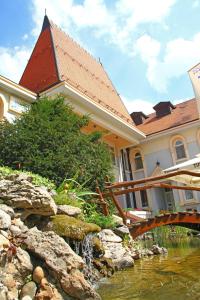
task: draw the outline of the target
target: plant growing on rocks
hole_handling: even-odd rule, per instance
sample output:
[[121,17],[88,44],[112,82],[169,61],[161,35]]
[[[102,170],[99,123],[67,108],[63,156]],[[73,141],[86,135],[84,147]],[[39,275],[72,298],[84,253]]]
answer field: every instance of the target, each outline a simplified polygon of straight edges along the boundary
[[60,205],[66,205],[64,204],[80,207],[82,207],[83,203],[84,203],[85,197],[89,197],[91,196],[98,195],[85,187],[86,182],[82,184],[78,183],[76,180],[78,177],[78,172],[73,179],[65,179],[62,184],[58,187],[57,191],[57,195],[54,198],[56,203]]
[[112,164],[109,149],[101,140],[101,133],[97,132],[87,135],[82,132],[82,128],[88,124],[89,120],[89,116],[80,116],[76,114],[68,104],[67,106],[62,96],[57,96],[50,100],[46,97],[42,98],[33,104],[28,111],[23,113],[20,118],[16,119],[13,123],[3,122],[0,123],[0,165],[8,166],[14,169],[21,169],[33,172],[54,181],[57,186],[66,178],[72,178],[79,169],[79,182],[82,183],[90,179],[86,186],[94,190],[96,185],[95,180],[97,179],[102,188],[104,181],[106,175],[112,176]]

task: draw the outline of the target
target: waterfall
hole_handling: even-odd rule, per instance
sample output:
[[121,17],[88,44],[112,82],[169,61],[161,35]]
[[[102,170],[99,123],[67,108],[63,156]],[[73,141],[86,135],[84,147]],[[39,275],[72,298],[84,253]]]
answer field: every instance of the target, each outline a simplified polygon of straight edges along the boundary
[[94,234],[87,234],[83,240],[84,241],[76,241],[74,240],[70,243],[73,249],[76,253],[77,254],[82,257],[84,262],[85,262],[86,266],[83,270],[83,273],[86,279],[92,284],[94,284],[97,280],[97,273],[93,266],[93,245],[92,241],[94,236]]

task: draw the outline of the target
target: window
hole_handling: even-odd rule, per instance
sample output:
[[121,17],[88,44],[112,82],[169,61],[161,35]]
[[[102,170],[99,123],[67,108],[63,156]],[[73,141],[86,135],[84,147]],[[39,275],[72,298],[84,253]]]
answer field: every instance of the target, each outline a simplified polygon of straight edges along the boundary
[[181,140],[177,140],[175,143],[176,158],[177,160],[181,159],[186,158],[186,155],[184,145],[182,141]]
[[137,152],[135,155],[135,168],[136,170],[143,169],[143,165],[142,158],[140,152]]
[[185,200],[192,200],[194,198],[193,193],[193,191],[191,190],[185,190]]
[[141,199],[142,207],[148,207],[148,201],[147,194],[146,190],[141,190],[140,193]]

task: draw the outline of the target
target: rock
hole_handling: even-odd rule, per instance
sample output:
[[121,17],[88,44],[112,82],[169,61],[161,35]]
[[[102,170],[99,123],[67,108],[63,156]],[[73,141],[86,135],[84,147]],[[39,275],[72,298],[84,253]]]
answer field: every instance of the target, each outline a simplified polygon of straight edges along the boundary
[[83,240],[87,234],[94,232],[98,232],[102,229],[101,228],[95,224],[89,223],[87,223],[73,217],[70,217],[66,215],[57,215],[53,217],[52,216],[52,221],[47,225],[46,230],[52,230],[56,232],[59,236],[61,236],[75,240]]
[[14,211],[11,207],[4,204],[0,204],[0,210],[2,210],[6,213],[10,215],[11,219],[13,219],[15,214]]
[[20,209],[24,209],[26,213],[25,215],[26,217],[31,214],[35,214],[47,216],[55,215],[57,212],[57,207],[52,197],[48,191],[45,187],[38,187],[33,185],[30,181],[29,176],[22,174],[14,174],[14,175],[6,177],[6,179],[0,180],[0,191],[1,199],[11,206]]
[[112,260],[112,261],[114,265],[117,269],[122,269],[127,267],[131,267],[134,265],[134,261],[130,253],[130,251],[125,248],[122,243],[122,239],[113,232],[112,231],[112,230],[105,229],[98,233],[99,238],[101,241],[103,245],[103,247],[105,251],[104,257]]
[[117,227],[118,226],[123,226],[124,225],[123,220],[122,218],[116,215],[112,215],[114,221]]
[[101,299],[98,295],[93,289],[91,285],[85,280],[83,275],[81,272],[85,265],[81,257],[76,254],[65,241],[54,232],[42,232],[35,228],[31,228],[27,233],[27,237],[24,242],[28,250],[38,257],[44,261],[48,269],[52,271],[57,279],[60,283],[64,291],[70,296],[81,300],[88,299]]
[[[18,292],[22,287],[27,276],[31,274],[32,272],[32,263],[31,265],[29,254],[24,250],[19,247],[13,250],[17,251],[16,252],[11,254],[9,250],[1,252],[0,259],[0,272],[1,276],[0,277],[2,284],[8,288],[8,299],[18,299]],[[8,253],[10,253],[9,255],[8,257]]]
[[1,234],[0,235],[0,251],[4,249],[9,247],[10,243],[8,239]]
[[127,254],[122,257],[120,257],[114,260],[114,263],[117,269],[119,270],[124,269],[129,267],[133,267],[134,265],[134,261],[132,257],[127,253]]
[[113,230],[115,234],[123,238],[123,237],[128,236],[129,236],[130,232],[129,234],[129,230],[127,226],[124,225],[119,227],[114,228],[114,230]]
[[11,225],[11,218],[9,214],[8,214],[4,211],[0,209],[0,229],[8,229]]
[[1,282],[0,285],[0,300],[8,300],[7,294],[8,296],[8,290],[6,286],[4,286]]
[[22,248],[18,247],[17,250],[16,254],[15,265],[18,271],[24,278],[28,276],[31,272],[32,274],[33,266],[30,257],[30,256],[27,251],[23,250]]
[[71,206],[72,205],[57,205],[57,214],[61,214],[60,215],[62,214],[74,217],[76,217],[82,213],[80,212],[82,212],[80,208]]
[[27,295],[23,297],[22,300],[31,300],[33,299],[29,296]]
[[100,240],[97,236],[94,236],[92,239],[93,253],[93,257],[98,258],[104,254],[105,253],[102,242]]
[[135,260],[136,260],[140,259],[142,255],[141,254],[139,250],[134,250],[136,249],[132,250],[131,249],[130,255],[131,253],[131,257]]
[[48,299],[55,300],[60,300],[65,299],[62,296],[55,287],[51,284],[50,284],[46,278],[43,278],[41,281],[40,288],[37,293],[35,299],[36,300],[44,300]]
[[108,229],[105,229],[101,231],[98,235],[101,240],[101,241],[106,242],[121,243],[122,241],[122,239],[118,236],[115,234],[114,233],[112,230]]
[[18,226],[12,225],[11,225],[9,229],[9,230],[13,236],[19,236],[22,232],[22,231]]
[[151,251],[152,251],[154,255],[163,254],[167,254],[167,249],[163,247],[159,247],[158,245],[153,245],[151,249]]
[[33,281],[34,281],[39,284],[44,277],[45,277],[43,269],[39,266],[38,266],[34,269],[33,274]]
[[35,297],[36,292],[37,288],[36,284],[34,283],[36,282],[31,281],[27,283],[22,287],[22,288],[19,299],[23,299],[24,297],[28,296],[33,300]]

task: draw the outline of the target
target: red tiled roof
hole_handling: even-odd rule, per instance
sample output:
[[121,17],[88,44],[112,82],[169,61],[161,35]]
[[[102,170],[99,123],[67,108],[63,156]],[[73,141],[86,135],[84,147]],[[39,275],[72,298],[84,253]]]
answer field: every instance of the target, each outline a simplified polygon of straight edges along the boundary
[[108,110],[130,124],[134,125],[132,120],[127,110],[104,69],[101,63],[95,59],[72,39],[54,24],[48,20],[47,16],[45,16],[42,30],[27,66],[21,79],[20,84],[38,93],[45,90],[49,87],[62,81],[66,82],[75,89],[88,97],[100,106]]
[[137,128],[142,131],[147,135],[149,135],[164,131],[165,130],[175,127],[186,124],[199,119],[198,109],[197,106],[196,99],[192,99],[175,105],[175,109],[172,110],[171,113],[162,117],[158,118],[155,113],[150,114],[147,119],[144,120],[143,124],[138,125]]

